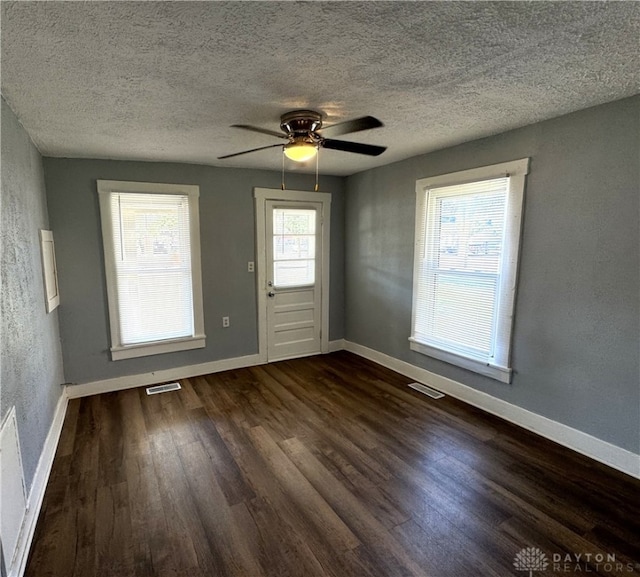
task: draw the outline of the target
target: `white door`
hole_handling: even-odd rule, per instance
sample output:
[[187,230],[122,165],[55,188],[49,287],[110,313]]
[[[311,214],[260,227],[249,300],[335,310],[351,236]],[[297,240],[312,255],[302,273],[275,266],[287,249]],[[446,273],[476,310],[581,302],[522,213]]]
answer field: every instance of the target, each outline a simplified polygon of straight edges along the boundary
[[303,203],[276,201],[266,201],[267,217],[266,223],[267,239],[266,247],[267,285],[268,360],[297,357],[321,352],[320,340],[321,328],[320,320],[321,290],[317,279],[321,278],[322,259],[318,257],[317,246],[321,247],[321,205],[317,203]]
[[263,235],[263,243],[258,242],[259,252],[262,244],[262,259],[259,263],[259,307],[263,308],[260,317],[265,324],[261,346],[261,354],[267,362],[316,354],[328,351],[327,321],[328,273],[328,240],[325,236],[328,232],[323,213],[328,209],[328,202],[307,200],[309,193],[298,193],[286,191],[277,195],[289,198],[263,198],[260,209],[263,213],[263,226],[258,226],[258,236]]

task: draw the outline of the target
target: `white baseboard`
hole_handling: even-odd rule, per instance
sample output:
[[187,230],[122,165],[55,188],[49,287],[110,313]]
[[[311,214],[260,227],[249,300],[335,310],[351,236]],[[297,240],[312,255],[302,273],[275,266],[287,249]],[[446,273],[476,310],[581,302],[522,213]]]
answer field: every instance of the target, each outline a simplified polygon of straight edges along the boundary
[[[74,385],[67,385],[65,391],[69,399],[122,390],[161,383],[167,381],[241,368],[260,365],[267,361],[258,354],[220,360],[199,364],[179,367],[146,373],[113,378]],[[329,352],[343,350],[345,343],[344,339],[329,341]]]
[[631,476],[640,479],[640,455],[634,453],[580,431],[457,382],[364,346],[348,341],[344,341],[344,349],[395,371],[417,381],[432,387],[469,404],[524,428]]
[[345,348],[345,340],[343,339],[339,339],[337,340],[329,341],[329,353],[335,352],[337,351],[344,350]]
[[66,412],[68,403],[66,395],[62,394],[57,403],[53,419],[42,450],[33,479],[27,502],[27,508],[22,527],[16,548],[16,552],[12,566],[7,568],[7,577],[22,577],[24,573],[37,522],[54,459]]
[[168,381],[208,374],[262,364],[260,356],[257,354],[215,361],[194,365],[185,366],[145,373],[114,378],[75,385],[66,385],[66,394],[69,399],[122,390],[161,383]]

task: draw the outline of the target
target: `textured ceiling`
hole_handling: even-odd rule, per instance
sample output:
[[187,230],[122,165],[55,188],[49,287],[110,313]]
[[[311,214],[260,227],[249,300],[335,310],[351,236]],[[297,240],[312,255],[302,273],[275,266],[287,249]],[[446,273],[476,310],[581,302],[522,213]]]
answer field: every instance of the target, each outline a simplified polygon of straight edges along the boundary
[[370,114],[384,121],[385,127],[339,138],[388,146],[387,152],[376,158],[329,150],[321,152],[320,167],[322,173],[345,175],[631,95],[640,92],[640,2],[620,2],[20,2],[2,1],[2,93],[42,153],[51,156],[159,160],[271,169],[280,169],[279,148],[218,162],[217,156],[278,142],[269,136],[230,128],[233,123],[250,124],[278,131],[279,115],[294,108],[311,108],[326,114],[326,124]]

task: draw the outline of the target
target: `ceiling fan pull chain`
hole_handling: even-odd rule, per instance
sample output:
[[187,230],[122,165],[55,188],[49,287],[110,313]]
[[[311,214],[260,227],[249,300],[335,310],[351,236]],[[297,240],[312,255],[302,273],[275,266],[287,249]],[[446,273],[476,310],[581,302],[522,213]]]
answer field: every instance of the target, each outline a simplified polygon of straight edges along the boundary
[[282,173],[281,186],[281,190],[285,190],[285,159],[284,148],[283,146],[282,157]]
[[314,191],[317,192],[319,188],[318,183],[318,177],[319,157],[319,152],[320,148],[321,147],[317,146],[316,161],[316,165],[315,178],[316,176],[315,182],[315,186]]

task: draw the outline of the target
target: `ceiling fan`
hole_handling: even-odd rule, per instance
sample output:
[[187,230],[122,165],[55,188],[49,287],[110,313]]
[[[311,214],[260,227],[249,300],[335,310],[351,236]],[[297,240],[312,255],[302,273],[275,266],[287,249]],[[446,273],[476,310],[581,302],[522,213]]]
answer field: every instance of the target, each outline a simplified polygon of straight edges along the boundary
[[373,156],[379,155],[385,151],[386,147],[374,145],[337,140],[330,137],[376,128],[383,126],[382,122],[371,116],[366,116],[323,127],[322,115],[316,111],[306,110],[295,110],[281,115],[280,127],[284,134],[254,126],[235,124],[231,126],[288,140],[285,144],[274,144],[218,157],[219,160],[233,157],[253,152],[276,147],[283,147],[285,155],[292,160],[299,162],[303,162],[314,157],[320,147],[324,148]]

